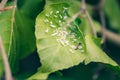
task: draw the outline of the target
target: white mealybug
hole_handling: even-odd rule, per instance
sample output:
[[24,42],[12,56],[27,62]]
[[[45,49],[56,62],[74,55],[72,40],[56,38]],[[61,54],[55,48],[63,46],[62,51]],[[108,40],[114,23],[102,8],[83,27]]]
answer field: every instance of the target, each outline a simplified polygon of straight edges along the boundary
[[67,19],[67,16],[64,16],[64,19]]
[[55,30],[53,34],[52,35],[52,36],[56,36],[58,38],[55,40],[64,46],[68,46],[69,44],[69,42],[66,38],[68,34],[68,33],[65,29],[61,28],[57,28],[59,29]]
[[76,49],[76,46],[74,45],[69,46],[73,49]]
[[48,33],[49,31],[49,29],[46,29],[45,32]]
[[58,16],[62,19],[63,18],[62,15],[60,15]]
[[50,22],[51,26],[53,24],[51,20]]
[[68,8],[67,7],[63,7],[63,9],[67,10]]
[[57,27],[56,26],[51,24],[50,26],[53,28]]
[[55,15],[53,16],[56,18],[59,16]]
[[49,15],[47,14],[44,15],[47,17],[49,17]]
[[50,15],[54,14],[53,13],[53,11],[50,11]]
[[61,23],[61,20],[57,21],[60,23]]
[[74,42],[78,40],[77,39],[73,39]]
[[83,48],[81,44],[80,46],[79,44],[78,49],[82,49]]
[[56,14],[60,13],[58,12],[60,11],[56,11]]
[[44,20],[45,24],[46,23],[50,21],[47,19]]

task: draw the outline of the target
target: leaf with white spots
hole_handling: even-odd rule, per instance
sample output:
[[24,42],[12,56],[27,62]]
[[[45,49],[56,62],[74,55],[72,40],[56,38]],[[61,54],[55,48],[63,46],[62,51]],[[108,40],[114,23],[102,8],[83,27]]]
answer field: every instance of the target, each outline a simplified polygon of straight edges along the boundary
[[[118,66],[116,62],[114,61],[103,52],[99,46],[97,46],[94,40],[94,38],[87,34],[91,34],[90,31],[92,29],[88,28],[88,21],[85,20],[85,23],[82,19],[82,24],[80,18],[76,18],[71,24],[67,24],[67,19],[68,21],[71,17],[69,9],[73,9],[66,3],[57,3],[55,4],[47,4],[43,12],[39,14],[36,20],[35,35],[36,35],[37,49],[42,65],[38,70],[38,72],[31,77],[30,76],[29,80],[38,79],[46,79],[50,73],[60,70],[66,69],[77,65],[84,61],[86,65],[87,64],[91,62],[99,62],[112,65],[113,66]],[[83,31],[82,33],[80,27],[85,28],[86,26],[86,31]],[[83,35],[83,32],[86,34],[87,35]],[[83,25],[78,25],[81,24]]]
[[[39,70],[39,72],[44,73],[49,73],[54,72],[58,70],[62,70],[79,64],[85,59],[85,53],[84,55],[85,49],[85,45],[83,36],[81,32],[80,31],[79,27],[75,24],[74,23],[67,25],[66,22],[70,17],[69,12],[68,14],[69,6],[69,5],[65,3],[57,3],[59,4],[54,4],[46,5],[44,11],[38,15],[36,22],[36,28],[35,33],[37,41],[37,48],[42,65]],[[33,79],[36,77],[32,77],[29,79]]]

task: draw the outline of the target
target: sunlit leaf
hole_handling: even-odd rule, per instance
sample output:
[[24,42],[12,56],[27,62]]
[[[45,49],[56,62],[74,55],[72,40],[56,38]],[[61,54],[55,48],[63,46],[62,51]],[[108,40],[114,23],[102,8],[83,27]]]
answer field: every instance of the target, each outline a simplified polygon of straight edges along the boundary
[[[68,17],[69,19],[68,9],[69,5],[65,3],[60,3],[58,4],[54,4],[48,5],[46,6],[44,11],[37,17],[36,24],[36,30],[35,32],[37,40],[37,47],[40,58],[41,59],[42,67],[40,67],[39,72],[38,74],[45,73],[55,72],[55,71],[64,69],[77,65],[85,59],[84,52],[85,54],[85,45],[83,36],[78,26],[73,23],[68,26],[67,27],[66,21]],[[35,79],[37,78],[33,77],[31,78]]]
[[[112,65],[113,66],[118,66],[116,62],[115,62],[102,51],[100,47],[100,40],[90,36],[90,34],[93,32],[90,33],[90,28],[88,28],[89,25],[89,24],[88,20],[84,20],[87,21],[83,23],[79,18],[76,18],[74,22],[73,20],[73,23],[69,24],[66,23],[71,17],[69,9],[73,10],[72,9],[67,3],[61,3],[49,4],[49,3],[45,6],[45,10],[41,13],[38,16],[36,20],[36,28],[35,32],[37,45],[37,50],[39,54],[39,56],[41,60],[42,66],[39,68],[37,73],[28,79],[41,79],[41,75],[43,77],[44,75],[44,79],[46,79],[50,73],[60,70],[66,69],[68,68],[79,64],[85,60],[85,64],[87,64],[91,62],[99,62]],[[85,32],[85,35],[81,32],[80,27],[87,27],[84,29],[89,29],[88,31],[83,31],[84,32]],[[97,27],[98,29],[98,25],[97,22],[94,22]],[[35,77],[38,76],[39,74],[39,77]],[[80,26],[78,25],[81,24]],[[48,74],[46,75],[43,74]],[[85,36],[85,40],[84,38]]]

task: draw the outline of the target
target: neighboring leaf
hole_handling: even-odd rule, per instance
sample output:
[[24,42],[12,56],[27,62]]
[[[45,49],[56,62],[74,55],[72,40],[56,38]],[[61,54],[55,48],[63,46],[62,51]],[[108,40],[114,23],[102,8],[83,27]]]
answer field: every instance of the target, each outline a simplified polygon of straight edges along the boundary
[[118,5],[117,0],[106,0],[104,5],[104,9],[106,14],[107,15],[110,22],[112,28],[116,30],[120,33],[120,12],[119,3]]
[[[0,35],[2,38],[2,40],[4,45],[5,51],[8,57],[11,68],[13,73],[16,73],[14,72],[18,71],[18,58],[19,54],[17,54],[18,50],[18,46],[19,46],[18,42],[17,38],[18,39],[17,35],[18,36],[17,28],[15,27],[14,26],[14,21],[11,20],[14,19],[13,10],[12,8],[12,10],[4,11],[0,13]],[[3,66],[3,64],[1,60],[0,62],[0,66]],[[1,53],[0,56],[1,58]],[[11,3],[10,5],[12,5]]]
[[38,12],[39,14],[42,9],[43,11],[43,7],[45,3],[45,0],[33,0],[35,1],[29,0],[18,0],[18,7],[21,12],[22,13],[26,15],[30,18],[35,19],[38,14]]
[[[19,40],[20,48],[19,46],[20,50],[20,54],[19,58],[22,59],[34,52],[36,49],[36,45],[34,32],[35,20],[36,15],[40,12],[43,8],[44,1],[42,0],[34,0],[34,3],[33,1],[25,0],[24,1],[20,0],[18,2],[18,9],[17,9],[15,14],[16,24],[15,22],[16,26],[17,28],[18,26],[19,38],[20,36]],[[20,5],[21,2],[24,3]]]
[[[87,50],[85,51],[87,51],[87,55],[85,56],[87,56],[85,60],[85,64],[87,64],[91,62],[99,62],[112,65],[113,66],[118,66],[118,64],[109,57],[107,56],[105,52],[101,49],[100,44],[101,46],[100,41],[100,39],[99,38],[95,38],[90,35],[92,33],[90,27],[88,20],[85,18],[81,19],[82,21],[81,26],[80,24],[80,29],[86,34],[85,37],[85,41]],[[99,30],[100,32],[100,24],[97,22],[93,20],[94,26],[98,32]]]
[[34,52],[35,48],[36,50],[35,40],[34,31],[34,27],[33,29],[34,24],[33,20],[32,20],[28,17],[22,13],[17,9],[15,14],[15,18],[16,22],[14,23],[17,25],[15,25],[18,29],[19,36],[19,40],[20,48],[19,46],[20,51],[19,55],[20,54],[19,58],[21,59],[24,58],[33,52]]
[[90,36],[92,35],[86,35],[85,39],[86,39],[87,53],[88,53],[87,56],[88,56],[85,61],[85,64],[87,64],[91,62],[99,62],[112,65],[113,66],[118,66],[118,64],[105,54],[98,46],[95,42],[97,42],[95,40],[97,39],[93,39],[95,38]]
[[[0,15],[0,26],[1,24],[0,29],[0,35],[1,35],[4,42],[3,41],[6,51],[7,54],[8,52],[10,39],[12,29],[13,28],[12,38],[11,39],[14,39],[11,41],[12,45],[10,51],[10,53],[8,55],[10,63],[12,70],[12,71],[14,74],[17,70],[18,72],[18,60],[21,59],[22,59],[29,55],[36,50],[35,39],[34,30],[35,20],[32,18],[35,18],[38,12],[42,11],[43,5],[41,7],[38,6],[41,5],[42,1],[42,0],[38,2],[38,0],[35,0],[33,5],[31,5],[31,1],[30,4],[28,0],[27,2],[26,0],[27,4],[23,5],[17,9],[16,8],[15,16],[12,16],[12,11],[14,10],[3,11]],[[39,7],[38,9],[33,9],[29,8],[30,9],[24,10],[24,8],[28,8],[28,5],[31,6],[33,6],[35,8]],[[15,23],[12,23],[11,21],[12,17],[15,18]],[[3,64],[0,61],[0,63],[2,66]],[[42,9],[40,10],[38,10],[40,7]],[[33,12],[32,14],[30,13]],[[37,3],[37,7],[36,5]],[[1,57],[0,59],[1,61]],[[0,67],[2,67],[1,65]],[[2,71],[1,69],[0,71]],[[27,14],[28,13],[30,14]]]

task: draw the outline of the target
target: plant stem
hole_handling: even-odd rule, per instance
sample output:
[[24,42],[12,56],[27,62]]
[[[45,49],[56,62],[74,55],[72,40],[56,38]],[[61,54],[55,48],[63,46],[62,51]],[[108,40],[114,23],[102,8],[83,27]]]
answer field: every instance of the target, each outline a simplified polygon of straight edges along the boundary
[[71,19],[67,21],[67,23],[68,25],[74,21],[75,19],[76,18],[83,13],[83,9],[82,9],[73,16],[72,17]]
[[5,50],[3,44],[1,36],[0,38],[0,49],[3,60],[3,62],[5,67],[5,71],[6,75],[5,76],[6,80],[13,80],[12,77],[10,68],[9,64]]
[[119,46],[120,46],[120,35],[118,35],[110,31],[106,30],[103,32],[105,32],[106,38],[114,43]]
[[7,0],[2,0],[0,4],[0,10],[3,9],[7,2]]
[[105,0],[101,0],[99,6],[99,13],[102,25],[101,31],[102,35],[102,39],[101,41],[102,45],[104,42],[105,44],[106,38],[105,32],[106,26],[105,16],[103,11],[103,7]]
[[95,31],[94,26],[91,18],[86,8],[85,0],[82,0],[82,9],[83,9],[86,16],[88,20],[93,33],[95,37],[97,37],[96,30]]
[[14,8],[14,6],[8,6],[6,7],[2,8],[4,9],[0,9],[0,11],[6,11]]
[[13,5],[14,7],[12,12],[11,23],[11,27],[10,40],[9,44],[10,43],[9,45],[8,54],[9,56],[11,48],[13,36],[14,30],[13,32],[14,26],[14,20],[15,12],[17,1],[18,0],[14,0],[14,4]]

